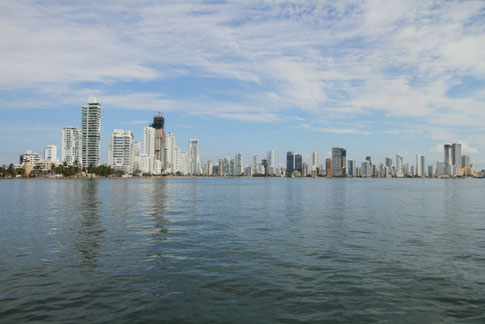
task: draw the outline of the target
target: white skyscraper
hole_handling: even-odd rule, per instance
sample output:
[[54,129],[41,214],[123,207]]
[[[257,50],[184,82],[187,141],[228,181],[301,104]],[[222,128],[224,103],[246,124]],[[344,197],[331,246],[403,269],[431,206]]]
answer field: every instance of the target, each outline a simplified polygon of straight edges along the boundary
[[238,153],[235,155],[234,166],[234,174],[235,176],[239,176],[243,175],[243,157],[242,153]]
[[199,160],[198,147],[198,140],[196,139],[190,139],[188,143],[188,174],[191,175],[198,175],[200,166]]
[[133,142],[132,149],[132,169],[133,171],[137,170],[141,171],[141,156],[142,152],[141,143],[139,142]]
[[73,165],[76,161],[81,164],[82,160],[82,147],[81,143],[82,133],[82,129],[71,126],[62,128],[61,139],[61,161],[65,162],[69,165]]
[[364,177],[371,177],[372,175],[371,163],[368,161],[363,161],[361,165],[361,176]]
[[405,173],[404,170],[403,156],[402,155],[398,153],[396,156],[396,177],[401,178],[403,177]]
[[82,167],[99,166],[100,162],[100,133],[101,111],[101,106],[94,97],[88,98],[88,104],[82,106],[82,137],[81,141],[82,149]]
[[127,174],[132,172],[132,162],[133,146],[132,148],[133,140],[133,135],[131,131],[127,131],[120,129],[115,129],[112,134],[110,143],[109,144],[109,148],[108,163],[114,170],[121,171]]
[[253,172],[256,172],[258,163],[257,159],[257,155],[253,155]]
[[423,167],[422,163],[421,156],[422,155],[418,154],[416,156],[416,164],[415,175],[418,177],[422,177],[423,175]]
[[275,166],[275,154],[274,150],[269,150],[267,153],[267,162],[268,172],[266,172],[270,175],[272,175],[274,174]]
[[51,144],[52,145],[47,145],[44,149],[44,160],[54,162],[58,162],[57,155],[57,148],[56,146]]
[[314,169],[318,168],[320,164],[320,160],[319,153],[318,151],[314,151],[312,154],[312,169]]
[[148,156],[155,156],[155,136],[156,130],[152,127],[144,127],[144,134],[143,153],[147,155]]
[[166,133],[165,134],[165,138],[164,142],[165,148],[165,164],[164,169],[168,171],[167,172],[171,173],[173,172],[173,168],[175,155],[175,148],[176,146],[175,141],[175,137],[174,133],[170,132]]

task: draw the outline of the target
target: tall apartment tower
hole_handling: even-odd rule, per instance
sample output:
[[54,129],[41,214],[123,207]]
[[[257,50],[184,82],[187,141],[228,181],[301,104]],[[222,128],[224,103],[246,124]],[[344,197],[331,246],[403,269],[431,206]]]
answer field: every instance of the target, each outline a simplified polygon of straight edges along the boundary
[[82,129],[76,127],[71,126],[62,128],[61,137],[61,162],[65,162],[69,165],[73,165],[77,162],[78,163],[82,163],[82,146],[81,142],[82,136]]
[[196,139],[190,139],[188,143],[188,173],[191,175],[198,175],[199,173],[199,163],[198,144],[198,140]]
[[100,162],[100,133],[101,111],[101,106],[94,97],[90,97],[87,104],[82,106],[82,132],[81,143],[82,147],[81,151],[82,159],[82,166],[86,168],[92,165],[95,166],[99,166]]
[[404,168],[403,170],[404,165],[403,161],[403,157],[399,152],[396,156],[396,177],[400,178],[404,176]]
[[349,177],[355,177],[356,175],[356,168],[355,161],[353,160],[348,160],[348,168],[347,173]]
[[165,147],[164,142],[165,138],[164,127],[164,118],[163,118],[160,113],[158,116],[154,116],[154,118],[153,123],[149,126],[155,129],[155,159],[161,162],[162,166],[165,164],[164,149]]
[[334,147],[332,149],[332,176],[335,177],[345,177],[346,175],[346,150],[342,148]]
[[294,157],[293,152],[289,151],[287,153],[286,165],[287,175],[291,175],[291,174],[294,170]]
[[327,178],[331,178],[332,176],[332,160],[331,158],[327,158],[326,161],[326,176]]
[[461,144],[459,143],[453,143],[452,146],[452,165],[455,166],[462,167],[462,161]]
[[266,173],[272,175],[274,174],[275,164],[275,154],[274,150],[269,150],[267,153],[267,159],[268,169]]
[[234,169],[235,167],[234,174],[235,176],[239,176],[243,175],[243,157],[242,153],[238,153],[235,155],[234,164]]
[[120,171],[127,174],[132,172],[133,160],[133,135],[131,131],[127,131],[120,129],[115,129],[112,134],[109,145],[108,164],[115,170]]
[[174,133],[170,132],[166,133],[165,134],[165,139],[164,143],[165,147],[164,150],[165,162],[164,169],[167,170],[171,170],[172,173],[173,171],[175,156],[175,148],[176,146],[175,141],[175,137]]
[[301,154],[296,154],[295,157],[295,170],[299,172],[300,173],[300,177],[303,173],[303,159]]
[[444,156],[445,174],[447,175],[451,175],[452,173],[452,167],[451,169],[452,163],[452,145],[448,144],[445,144],[444,147]]
[[312,154],[312,169],[315,169],[319,167],[320,163],[319,153],[318,151],[314,151]]

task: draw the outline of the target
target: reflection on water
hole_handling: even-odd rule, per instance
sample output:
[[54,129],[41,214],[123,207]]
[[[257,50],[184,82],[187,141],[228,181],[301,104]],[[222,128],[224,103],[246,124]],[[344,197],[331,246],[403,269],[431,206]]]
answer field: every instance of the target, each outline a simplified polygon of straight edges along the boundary
[[442,181],[421,179],[222,179],[160,178],[122,180],[0,181],[0,322],[157,322],[356,322],[364,323],[387,322],[484,322],[485,219],[483,215],[485,185],[483,181]]
[[71,246],[82,255],[81,263],[92,264],[96,263],[103,245],[105,239],[104,234],[106,230],[102,221],[99,211],[101,204],[99,196],[99,182],[95,180],[82,180],[78,192],[80,197],[79,204],[76,210],[73,210],[74,217],[79,217],[78,227],[74,229],[74,239]]

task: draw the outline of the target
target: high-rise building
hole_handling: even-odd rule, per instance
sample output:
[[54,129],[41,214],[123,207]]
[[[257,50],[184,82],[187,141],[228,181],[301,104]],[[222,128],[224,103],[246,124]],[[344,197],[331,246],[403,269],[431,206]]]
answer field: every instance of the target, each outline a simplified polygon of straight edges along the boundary
[[435,177],[436,174],[436,170],[434,165],[429,165],[428,168],[428,177],[432,177],[431,178]]
[[348,163],[348,169],[347,173],[349,177],[355,177],[356,175],[356,169],[355,160],[350,160],[349,158]]
[[198,144],[198,140],[196,139],[190,139],[188,142],[188,173],[191,175],[199,175],[199,167],[200,163],[199,161]]
[[275,154],[274,150],[269,150],[267,153],[267,158],[268,168],[266,171],[267,174],[272,175],[274,174],[275,164]]
[[108,164],[115,170],[120,171],[127,174],[132,172],[133,161],[132,157],[133,151],[132,143],[133,145],[133,135],[131,131],[127,131],[120,129],[115,129],[112,134],[109,145]]
[[142,147],[140,142],[133,142],[132,149],[132,171],[134,172],[135,170],[140,171],[141,171],[141,161]]
[[337,147],[333,147],[332,150],[332,176],[335,177],[345,177],[346,175],[346,150],[342,148]]
[[469,168],[471,164],[470,157],[469,155],[462,155],[462,168]]
[[253,155],[253,172],[256,173],[257,166],[258,164],[257,155]]
[[73,165],[76,163],[82,163],[82,147],[81,143],[82,135],[82,129],[76,127],[70,126],[62,128],[61,139],[61,161],[65,162],[69,165]]
[[144,134],[143,153],[148,156],[152,156],[155,157],[155,136],[156,132],[154,128],[149,126],[145,127],[144,128]]
[[327,158],[325,162],[326,162],[326,176],[327,178],[331,178],[332,176],[332,168],[333,170],[332,163],[333,163],[331,158]]
[[242,153],[238,153],[235,155],[234,164],[234,175],[237,176],[242,176],[244,172],[243,167],[243,157]]
[[452,146],[452,165],[455,166],[462,167],[462,163],[461,144],[459,143],[453,143]]
[[319,153],[318,151],[314,151],[312,154],[312,169],[314,169],[318,168],[320,164],[320,160]]
[[372,176],[372,172],[371,165],[370,161],[366,160],[367,161],[363,161],[361,165],[361,169],[362,177],[370,177]]
[[427,167],[425,158],[423,155],[417,154],[416,157],[416,174],[414,174],[418,177],[426,177],[426,171]]
[[44,149],[44,160],[54,162],[58,162],[57,155],[57,148],[55,145],[51,144],[52,145],[47,145]]
[[287,161],[286,165],[287,175],[291,175],[293,173],[294,169],[294,157],[293,152],[289,151],[287,153]]
[[176,146],[175,137],[174,133],[170,132],[166,132],[168,133],[165,133],[165,139],[164,143],[165,147],[164,150],[165,162],[164,169],[169,172],[171,173],[173,172],[173,168],[175,155],[175,148]]
[[302,155],[300,154],[296,154],[295,157],[295,170],[299,172],[301,176],[303,173],[303,164]]
[[445,144],[444,147],[444,158],[445,174],[447,175],[451,175],[452,171],[452,167],[451,169],[452,163],[452,146],[449,144]]
[[405,173],[404,170],[403,156],[402,155],[398,153],[396,156],[396,177],[400,178],[404,176]]
[[82,105],[82,137],[81,141],[82,149],[82,166],[86,168],[92,165],[96,167],[100,165],[100,139],[101,105],[95,97],[90,97],[86,105]]
[[393,161],[391,157],[386,157],[385,160],[385,166],[389,168],[389,170],[392,170],[393,165]]
[[447,174],[445,172],[445,165],[443,161],[437,161],[436,170],[436,174],[439,175],[443,175]]
[[164,142],[165,138],[164,129],[164,118],[163,118],[160,113],[158,116],[154,116],[154,118],[153,123],[149,126],[155,129],[155,139],[154,143],[155,147],[154,149],[155,159],[161,162],[161,163],[163,167],[165,162],[164,151],[165,146]]

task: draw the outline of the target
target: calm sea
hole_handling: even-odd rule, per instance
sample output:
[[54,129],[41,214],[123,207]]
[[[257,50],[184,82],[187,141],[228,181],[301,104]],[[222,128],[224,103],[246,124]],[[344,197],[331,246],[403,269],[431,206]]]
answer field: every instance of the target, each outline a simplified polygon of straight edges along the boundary
[[485,323],[485,180],[369,179],[246,179],[172,178],[168,179],[103,180],[0,180],[0,322],[14,323],[31,321],[84,323],[91,322],[133,323],[160,322],[343,322],[354,323],[377,322],[417,323],[454,322]]

